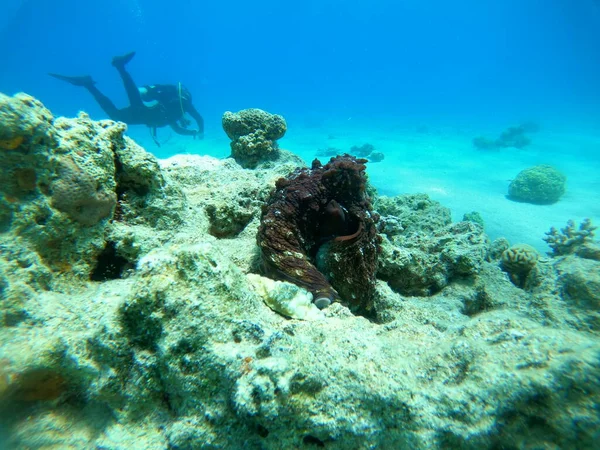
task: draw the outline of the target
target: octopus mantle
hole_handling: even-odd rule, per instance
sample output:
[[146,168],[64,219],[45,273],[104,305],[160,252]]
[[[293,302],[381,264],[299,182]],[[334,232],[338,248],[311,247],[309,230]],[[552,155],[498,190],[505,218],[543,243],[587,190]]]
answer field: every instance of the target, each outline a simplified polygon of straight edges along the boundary
[[365,160],[345,155],[333,158],[324,166],[317,160],[313,161],[311,169],[299,169],[288,178],[281,178],[276,183],[276,189],[271,195],[263,212],[257,238],[261,253],[265,274],[270,277],[291,282],[309,290],[313,294],[314,304],[323,309],[334,301],[341,301],[347,304],[354,310],[368,311],[371,306],[374,289],[380,238],[377,233],[376,225],[377,217],[372,211],[370,200],[366,194]]

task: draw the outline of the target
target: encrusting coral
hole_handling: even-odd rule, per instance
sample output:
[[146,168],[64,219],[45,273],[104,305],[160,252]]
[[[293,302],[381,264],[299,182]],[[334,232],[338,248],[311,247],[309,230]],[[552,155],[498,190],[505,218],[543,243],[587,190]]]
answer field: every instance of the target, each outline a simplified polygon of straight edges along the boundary
[[380,241],[375,224],[378,217],[372,213],[370,200],[366,194],[365,160],[346,155],[331,159],[324,167],[317,159],[313,163],[311,169],[300,169],[289,178],[279,179],[263,213],[257,237],[266,274],[272,277],[292,282],[311,291],[316,306],[323,308],[336,300],[343,300],[356,310],[368,310],[372,300]]
[[58,177],[51,186],[52,192],[52,206],[58,210],[64,212],[72,219],[84,225],[94,225],[103,219],[111,216],[116,205],[117,197],[114,191],[106,190],[89,174],[76,165],[74,161],[68,158],[64,158],[58,172]]

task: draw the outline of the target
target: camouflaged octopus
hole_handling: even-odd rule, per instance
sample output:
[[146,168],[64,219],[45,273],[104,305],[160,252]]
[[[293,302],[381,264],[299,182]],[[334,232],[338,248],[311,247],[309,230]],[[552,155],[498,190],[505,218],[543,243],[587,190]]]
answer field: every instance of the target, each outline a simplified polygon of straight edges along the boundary
[[377,215],[373,213],[370,200],[366,194],[365,160],[346,155],[333,158],[324,166],[317,160],[313,161],[311,169],[299,169],[288,178],[280,178],[263,211],[256,241],[260,247],[264,273],[270,277],[291,282],[308,290],[313,294],[314,304],[322,310],[334,301],[342,301],[355,311],[368,311],[372,304],[380,239],[376,227]]

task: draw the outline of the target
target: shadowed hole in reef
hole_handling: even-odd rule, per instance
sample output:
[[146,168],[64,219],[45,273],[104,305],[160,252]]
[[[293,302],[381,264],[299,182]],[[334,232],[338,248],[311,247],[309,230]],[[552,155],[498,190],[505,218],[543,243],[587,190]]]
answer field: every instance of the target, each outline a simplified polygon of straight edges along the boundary
[[257,433],[258,433],[260,437],[266,438],[269,434],[269,430],[265,427],[259,424],[257,426]]
[[98,282],[122,278],[123,272],[131,263],[125,258],[117,254],[115,242],[109,241],[98,257],[96,265],[90,276],[90,281],[100,281]]
[[306,435],[303,439],[303,444],[307,445],[311,445],[317,447],[325,447],[325,446],[324,442],[319,439],[315,437],[310,435]]

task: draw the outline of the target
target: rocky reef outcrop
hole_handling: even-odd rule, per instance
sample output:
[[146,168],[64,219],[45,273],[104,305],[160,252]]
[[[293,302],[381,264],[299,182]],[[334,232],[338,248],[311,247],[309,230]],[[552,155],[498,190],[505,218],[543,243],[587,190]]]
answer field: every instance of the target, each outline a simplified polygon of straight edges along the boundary
[[379,266],[378,275],[381,279],[387,281],[390,287],[397,292],[404,295],[426,296],[435,294],[454,281],[474,276],[481,271],[488,252],[489,242],[481,225],[470,221],[451,223],[450,211],[424,194],[418,194],[391,198],[379,197],[374,206],[381,215],[380,229],[383,235],[381,262]]
[[231,155],[243,168],[255,169],[259,163],[277,159],[280,155],[277,140],[283,137],[287,129],[287,125],[284,118],[280,115],[272,114],[257,108],[250,108],[234,113],[229,111],[225,112],[222,118],[222,125],[225,132],[231,140]]
[[[233,160],[189,155],[159,161],[123,135],[123,124],[91,121],[85,114],[75,119],[54,118],[36,99],[20,95],[0,98],[0,144],[3,157],[0,209],[0,446],[4,448],[200,449],[217,448],[277,449],[322,447],[332,449],[397,449],[595,448],[600,422],[600,330],[597,289],[600,262],[593,258],[595,242],[586,239],[585,247],[536,261],[537,283],[517,287],[503,269],[501,255],[510,245],[505,242],[489,243],[480,226],[471,222],[452,223],[447,209],[423,195],[376,199],[372,208],[382,217],[377,226],[384,239],[369,317],[357,315],[340,302],[320,311],[307,301],[309,292],[295,285],[262,277],[258,272],[256,239],[263,207],[280,177],[289,177],[299,167],[290,161],[251,171],[241,169]],[[87,197],[101,212],[81,218],[52,200],[66,164],[77,165]]]

